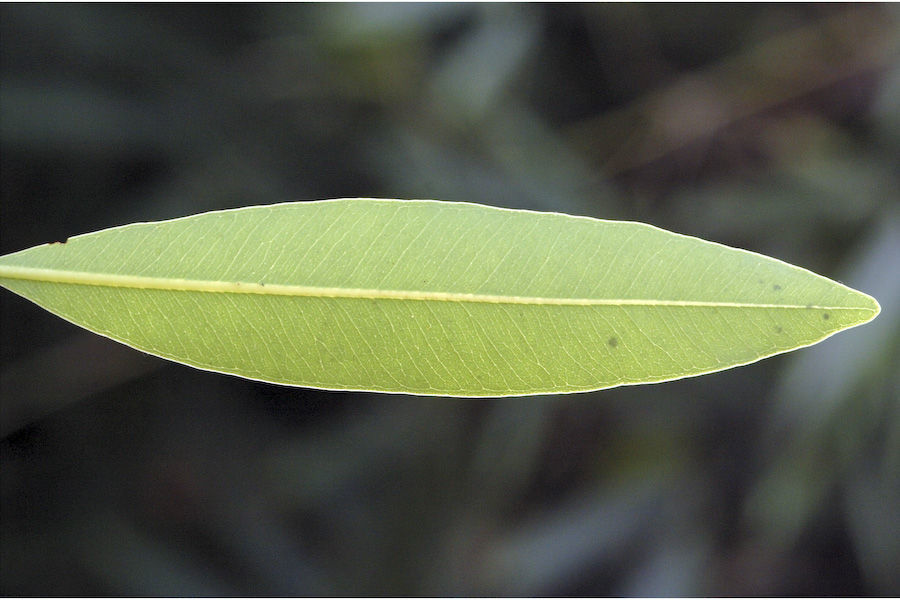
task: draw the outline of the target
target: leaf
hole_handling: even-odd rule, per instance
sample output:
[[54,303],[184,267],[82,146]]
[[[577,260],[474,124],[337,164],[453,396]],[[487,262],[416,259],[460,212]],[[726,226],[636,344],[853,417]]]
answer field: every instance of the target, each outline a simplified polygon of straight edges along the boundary
[[873,298],[800,268],[761,255],[661,230],[650,225],[437,201],[342,199],[223,210],[162,222],[121,226],[0,257],[0,284],[76,324],[149,353],[200,368],[271,382],[320,388],[463,396],[497,396],[576,392],[622,385],[664,381],[721,370],[815,343],[839,331],[872,320],[881,309]]

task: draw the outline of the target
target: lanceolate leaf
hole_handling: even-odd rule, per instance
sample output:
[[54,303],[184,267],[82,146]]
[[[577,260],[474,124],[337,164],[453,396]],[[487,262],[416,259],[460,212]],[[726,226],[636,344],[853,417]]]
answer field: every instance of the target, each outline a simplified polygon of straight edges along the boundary
[[0,284],[71,322],[149,353],[197,367],[272,382],[309,387],[462,396],[493,396],[576,392],[620,385],[662,381],[717,371],[818,342],[838,331],[870,321],[881,310],[873,298],[800,268],[761,255],[665,231],[649,225],[447,202],[344,199],[225,210],[157,223],[139,223],[75,237],[0,257]]

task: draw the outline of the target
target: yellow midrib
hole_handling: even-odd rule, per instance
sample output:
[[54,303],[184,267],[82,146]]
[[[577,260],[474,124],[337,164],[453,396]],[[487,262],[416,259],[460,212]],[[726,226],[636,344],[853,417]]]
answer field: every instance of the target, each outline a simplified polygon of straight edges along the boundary
[[648,306],[805,309],[834,310],[872,310],[877,314],[878,310],[866,307],[777,304],[739,302],[639,299],[531,297],[451,292],[352,288],[275,284],[260,282],[232,282],[69,271],[41,268],[0,265],[0,279],[9,279],[53,283],[104,287],[196,292],[268,295],[309,297],[343,298],[505,304],[573,306]]

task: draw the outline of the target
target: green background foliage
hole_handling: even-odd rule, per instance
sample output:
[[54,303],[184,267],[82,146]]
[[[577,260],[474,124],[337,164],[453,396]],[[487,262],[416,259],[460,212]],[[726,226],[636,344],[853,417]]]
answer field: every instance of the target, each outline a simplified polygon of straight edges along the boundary
[[703,378],[571,396],[470,401],[289,389],[224,377],[158,361],[73,327],[9,293],[0,294],[0,592],[7,594],[284,594],[897,595],[900,485],[900,409],[897,398],[900,219],[897,206],[900,105],[898,13],[892,6],[370,5],[180,7],[2,5],[0,9],[0,254],[104,227],[253,204],[336,197],[426,197],[639,221],[774,256],[844,282],[878,298],[884,310],[876,322],[801,352]]

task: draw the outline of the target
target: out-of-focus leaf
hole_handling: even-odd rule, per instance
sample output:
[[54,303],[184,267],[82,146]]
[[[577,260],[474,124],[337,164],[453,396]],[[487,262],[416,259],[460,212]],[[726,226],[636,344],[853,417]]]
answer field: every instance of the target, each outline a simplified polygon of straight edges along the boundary
[[[894,518],[897,495],[897,413],[896,341],[900,324],[900,278],[890,275],[900,251],[900,213],[888,211],[855,261],[846,269],[855,283],[876,291],[886,307],[877,330],[868,335],[850,331],[840,348],[821,346],[795,359],[774,394],[776,400],[765,437],[766,447],[779,447],[745,505],[745,519],[772,553],[793,547],[837,486],[844,488],[851,534],[860,552],[861,563],[870,584],[888,593],[893,589],[888,582],[895,580],[896,562],[896,546],[890,533],[897,528]],[[791,433],[785,448],[776,442],[787,432]]]

